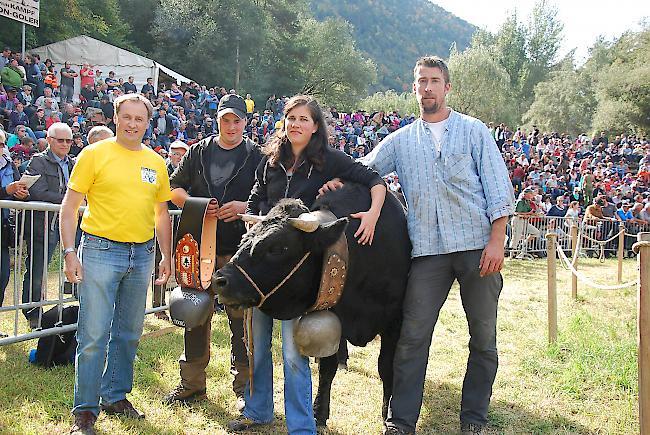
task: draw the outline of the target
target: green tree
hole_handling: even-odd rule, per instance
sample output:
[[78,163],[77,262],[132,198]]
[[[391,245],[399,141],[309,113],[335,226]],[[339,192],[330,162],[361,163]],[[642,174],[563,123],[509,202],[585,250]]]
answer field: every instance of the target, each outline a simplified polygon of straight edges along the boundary
[[495,59],[508,73],[510,80],[510,87],[516,94],[520,94],[522,85],[522,80],[524,73],[528,66],[528,60],[526,54],[527,35],[525,30],[518,20],[516,10],[508,16],[496,35],[493,42],[493,47]]
[[377,112],[378,111],[391,112],[395,110],[398,110],[400,114],[405,115],[413,114],[418,116],[419,112],[418,104],[414,94],[411,92],[398,93],[392,90],[384,92],[378,92],[365,98],[359,102],[358,107],[369,113]]
[[152,53],[157,42],[153,37],[149,31],[155,18],[156,11],[160,6],[160,0],[119,0],[120,16],[123,21],[132,29],[127,38],[132,41],[134,46],[146,54]]
[[301,68],[304,79],[304,90],[318,97],[322,104],[333,105],[338,108],[353,109],[354,103],[367,94],[368,86],[376,80],[376,69],[374,64],[371,60],[365,59],[355,47],[350,25],[340,20],[330,19],[320,22],[313,19],[307,19],[302,24],[300,39],[307,48],[307,56]]
[[[350,25],[339,20],[328,20],[320,22],[310,18],[303,18],[306,14],[306,3],[287,0],[242,0],[236,4],[223,0],[208,0],[204,2],[188,2],[184,0],[162,0],[153,25],[152,35],[157,42],[153,55],[180,72],[200,82],[233,88],[238,64],[240,72],[239,92],[265,96],[272,94],[290,95],[306,90],[320,97],[322,103],[335,104],[339,107],[347,107],[367,92],[367,86],[376,80],[375,65],[363,58],[354,45]],[[170,24],[168,16],[175,16]]]
[[520,121],[527,99],[523,89],[529,68],[529,60],[526,53],[527,35],[523,25],[518,20],[516,10],[508,16],[495,37],[491,49],[495,59],[505,70],[508,74],[509,78],[509,86],[498,91],[507,94],[503,97],[513,101],[513,103],[509,109],[513,112],[509,119]]
[[510,79],[504,67],[497,62],[487,48],[479,46],[480,47],[471,47],[462,52],[457,51],[453,48],[448,62],[452,87],[447,99],[450,106],[459,111],[475,117],[487,123],[491,121],[514,123],[513,114],[513,102],[507,90],[510,84]]
[[555,61],[560,47],[563,29],[563,23],[557,18],[558,13],[557,8],[551,5],[545,0],[539,0],[536,4],[529,19],[526,43],[526,49],[527,67],[522,78],[522,87],[519,97],[525,108],[533,99],[533,91],[536,85],[545,80]]
[[595,95],[588,75],[574,70],[570,64],[567,68],[552,72],[547,80],[538,84],[535,88],[535,100],[524,116],[524,122],[529,126],[536,125],[543,131],[557,131],[574,135],[589,132],[591,121],[596,105]]
[[302,84],[302,78],[300,66],[305,60],[307,53],[307,48],[300,40],[299,35],[302,27],[301,20],[302,16],[308,15],[306,1],[278,0],[261,0],[256,2],[263,11],[266,31],[263,39],[263,43],[256,47],[255,55],[250,58],[247,67],[247,73],[242,80],[243,89],[257,95],[292,95],[299,91]]
[[[128,39],[131,29],[121,18],[118,0],[49,0],[40,2],[40,27],[26,26],[26,45],[27,49],[59,41],[80,35],[87,35],[132,51],[135,47]],[[21,45],[21,24],[16,21],[0,16],[0,41],[11,46],[15,49],[19,49]]]
[[378,81],[370,88],[374,91],[393,89],[398,92],[409,91],[412,83],[412,68],[418,58],[428,54],[446,57],[450,47],[454,43],[460,48],[466,48],[476,27],[452,14],[429,0],[361,0],[351,1],[329,0],[310,0],[310,9],[317,20],[322,21],[328,18],[340,18],[350,23],[353,28],[352,32],[357,47],[365,58],[373,60],[378,67]]
[[255,95],[266,95],[271,93],[286,94],[295,93],[302,84],[297,66],[305,59],[304,48],[297,39],[300,28],[299,15],[307,3],[301,1],[277,0],[244,0],[234,3],[223,0],[207,0],[203,2],[188,2],[184,0],[162,0],[154,21],[151,32],[157,43],[152,56],[161,60],[174,69],[202,83],[234,88],[237,69],[239,63],[240,79],[238,92],[249,92]]
[[594,122],[594,128],[621,133],[629,129],[639,133],[650,133],[650,65],[647,61],[650,57],[650,27],[646,26],[643,31],[624,35],[614,47],[618,54],[610,66],[601,69],[598,74],[597,93],[599,103]]
[[[561,40],[563,25],[557,18],[557,9],[549,5],[546,0],[538,0],[526,25],[520,21],[516,11],[509,14],[497,33],[493,34],[486,31],[478,31],[473,36],[470,49],[476,50],[469,58],[486,51],[507,75],[508,79],[504,86],[490,90],[492,97],[502,105],[505,101],[509,109],[502,117],[492,120],[517,125],[533,102],[535,85],[545,80],[555,64]],[[482,81],[497,80],[498,78],[481,77],[488,72],[474,71]],[[463,105],[469,104],[465,99],[474,93],[468,93],[463,98]]]

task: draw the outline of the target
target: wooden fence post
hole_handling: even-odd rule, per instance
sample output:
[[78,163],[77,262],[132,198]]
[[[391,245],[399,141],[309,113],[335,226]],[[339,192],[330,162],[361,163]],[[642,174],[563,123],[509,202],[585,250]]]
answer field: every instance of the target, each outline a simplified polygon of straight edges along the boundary
[[639,272],[638,281],[638,323],[637,327],[638,335],[638,368],[639,420],[640,434],[645,435],[650,434],[650,298],[650,233],[646,232],[638,233],[638,241],[634,246],[634,251],[638,253]]
[[557,274],[556,267],[556,235],[553,231],[546,234],[547,242],[547,259],[548,301],[548,337],[549,343],[555,343],[557,340],[557,283],[556,278]]
[[[579,241],[578,240],[578,226],[572,223],[570,230],[571,234],[572,258],[575,258],[574,267],[577,271],[578,265],[578,257],[577,253],[580,248],[578,245]],[[576,275],[572,273],[571,275],[572,279],[572,297],[574,300],[577,299],[577,290],[578,280]]]
[[625,247],[625,226],[622,221],[619,225],[618,248],[618,255],[617,253],[618,261],[618,276],[617,274],[619,284],[623,282],[622,280],[623,268],[623,259],[625,252],[624,245]]

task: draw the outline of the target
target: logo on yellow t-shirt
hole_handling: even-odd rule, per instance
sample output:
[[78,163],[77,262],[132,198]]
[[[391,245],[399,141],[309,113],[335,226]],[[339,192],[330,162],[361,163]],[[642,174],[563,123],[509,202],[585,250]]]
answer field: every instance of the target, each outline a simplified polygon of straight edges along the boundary
[[151,184],[156,184],[157,178],[157,172],[153,169],[148,168],[144,167],[141,167],[141,176],[142,182],[143,182]]

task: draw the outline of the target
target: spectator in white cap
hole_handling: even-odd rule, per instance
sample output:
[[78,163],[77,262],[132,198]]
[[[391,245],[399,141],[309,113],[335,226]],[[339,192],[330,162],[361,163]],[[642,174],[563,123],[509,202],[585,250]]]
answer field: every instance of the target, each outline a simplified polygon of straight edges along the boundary
[[167,161],[167,167],[169,175],[173,173],[178,166],[185,153],[189,150],[189,146],[181,140],[176,140],[170,144],[170,152]]

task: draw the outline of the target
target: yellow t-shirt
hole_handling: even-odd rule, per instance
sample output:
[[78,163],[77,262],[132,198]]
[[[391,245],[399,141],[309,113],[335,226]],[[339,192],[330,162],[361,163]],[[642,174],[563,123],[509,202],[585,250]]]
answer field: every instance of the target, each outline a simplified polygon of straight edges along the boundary
[[247,110],[247,113],[253,113],[255,104],[253,99],[246,99],[245,102]]
[[88,205],[84,213],[81,228],[88,233],[119,242],[142,243],[153,237],[155,225],[155,208],[158,203],[168,201],[171,197],[168,173],[163,158],[152,150],[145,147],[138,151],[131,151],[118,144],[115,138],[109,138],[88,146],[80,153],[69,180],[68,187],[78,192],[86,194]]

